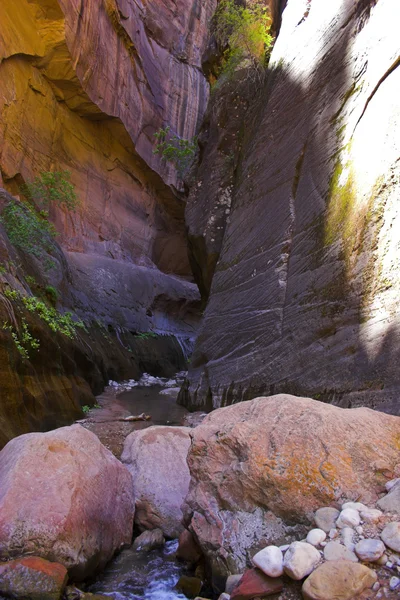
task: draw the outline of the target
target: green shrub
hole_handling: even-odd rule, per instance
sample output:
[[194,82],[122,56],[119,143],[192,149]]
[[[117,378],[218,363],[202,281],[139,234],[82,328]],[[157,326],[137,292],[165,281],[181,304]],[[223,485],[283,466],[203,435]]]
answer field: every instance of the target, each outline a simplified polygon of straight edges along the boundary
[[142,332],[140,333],[136,333],[135,336],[136,337],[140,339],[146,339],[157,338],[159,337],[157,333],[153,332]]
[[30,351],[38,349],[40,347],[40,343],[38,339],[34,338],[30,332],[27,323],[23,318],[21,328],[18,332],[14,326],[7,322],[3,324],[3,329],[9,331],[11,335],[16,347],[20,354],[23,359],[30,359]]
[[31,276],[27,275],[26,274],[25,279],[29,286],[36,286],[37,284],[37,282],[35,278]]
[[237,5],[234,0],[221,0],[214,17],[214,33],[220,47],[225,49],[221,74],[232,75],[238,65],[245,59],[251,60],[251,66],[258,69],[264,67],[274,40],[270,33],[271,21],[268,9],[261,0],[256,0],[247,3],[246,7]]
[[34,296],[24,296],[20,298],[25,307],[29,312],[36,313],[42,320],[46,322],[52,331],[61,333],[67,337],[73,339],[76,335],[76,329],[81,328],[85,329],[85,325],[81,320],[75,321],[72,317],[72,313],[69,312],[63,313],[58,312],[55,308],[49,307],[41,300]]
[[55,171],[53,172],[43,172],[32,181],[25,184],[22,190],[25,195],[31,200],[48,209],[51,204],[64,207],[70,210],[75,210],[78,204],[78,201],[74,186],[70,180],[70,171]]
[[45,287],[45,294],[51,303],[55,305],[57,303],[58,297],[58,292],[54,286],[49,285]]
[[90,406],[86,405],[82,406],[82,411],[85,415],[89,413],[90,409]]
[[1,219],[9,239],[12,244],[23,251],[33,255],[39,259],[43,258],[44,253],[50,251],[52,246],[51,240],[56,234],[54,227],[48,220],[39,214],[31,207],[25,204],[12,200],[4,208],[2,214]]
[[157,141],[155,151],[154,149],[153,154],[159,154],[166,160],[174,164],[180,176],[183,176],[190,165],[196,152],[197,144],[197,137],[193,138],[193,140],[186,140],[170,134],[170,128],[168,125],[165,129],[160,128],[154,135]]

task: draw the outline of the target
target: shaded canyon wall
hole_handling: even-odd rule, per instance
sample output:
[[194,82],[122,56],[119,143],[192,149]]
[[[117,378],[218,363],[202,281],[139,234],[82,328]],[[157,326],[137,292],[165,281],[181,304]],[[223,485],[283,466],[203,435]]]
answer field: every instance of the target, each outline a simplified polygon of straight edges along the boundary
[[[400,290],[399,137],[400,42],[396,29],[400,8],[397,0],[333,0],[288,0],[283,12],[280,32],[273,50],[265,83],[253,89],[253,100],[243,96],[239,81],[228,83],[225,100],[222,89],[212,101],[202,136],[202,161],[186,212],[195,273],[205,299],[209,298],[185,390],[181,392],[180,401],[190,407],[218,407],[254,397],[282,392],[313,397],[345,407],[363,405],[398,414],[400,340],[398,307]],[[227,165],[225,179],[209,168],[211,163]]]

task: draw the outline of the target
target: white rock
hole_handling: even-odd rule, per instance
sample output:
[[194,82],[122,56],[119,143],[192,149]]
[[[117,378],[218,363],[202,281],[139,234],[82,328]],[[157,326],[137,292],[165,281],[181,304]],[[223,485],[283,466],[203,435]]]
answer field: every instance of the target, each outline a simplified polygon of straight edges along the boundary
[[383,513],[380,510],[376,509],[369,509],[365,511],[361,511],[360,515],[362,520],[364,521],[375,522],[379,520]]
[[363,527],[361,526],[357,526],[355,529],[357,533],[361,536],[363,533]]
[[391,549],[395,551],[400,552],[400,522],[393,522],[386,525],[381,534],[381,538],[384,543]]
[[271,545],[265,548],[259,552],[254,556],[252,560],[253,564],[257,567],[267,575],[271,577],[280,577],[283,573],[283,554],[279,547]]
[[358,562],[357,556],[350,550],[343,545],[338,542],[333,542],[328,543],[324,549],[324,556],[325,560],[329,561],[342,560],[348,560],[354,562]]
[[360,515],[357,509],[351,508],[345,508],[340,514],[336,522],[336,527],[342,528],[347,526],[350,527],[357,527],[360,523]]
[[301,542],[293,542],[285,554],[283,565],[285,573],[295,580],[300,580],[311,573],[319,563],[321,559],[320,554],[316,548],[310,544]]
[[321,529],[312,529],[308,534],[306,538],[306,542],[314,546],[317,546],[324,542],[326,538],[326,533]]
[[380,582],[378,581],[373,585],[372,590],[376,592],[377,591],[379,590],[381,586],[380,587]]
[[357,502],[347,502],[342,505],[342,511],[348,509],[356,510],[356,511],[360,512],[364,510],[368,510],[369,509],[365,504]]
[[400,484],[400,478],[395,478],[397,479],[393,479],[387,482],[386,481],[385,487],[388,492],[395,486],[398,484]]
[[345,547],[349,549],[350,551],[354,551],[355,546],[354,541],[354,531],[353,529],[348,527],[344,527],[341,531],[341,535],[342,541]]
[[339,535],[339,531],[336,529],[331,529],[329,532],[329,537],[330,539],[334,539],[338,537]]
[[391,578],[389,584],[391,590],[394,590],[400,587],[400,580],[399,578],[394,576],[394,577]]
[[357,543],[355,550],[358,557],[362,560],[368,562],[376,562],[384,554],[385,550],[385,546],[381,540],[371,539],[364,539]]
[[230,600],[231,596],[230,595],[226,593],[222,593],[219,597],[218,600]]

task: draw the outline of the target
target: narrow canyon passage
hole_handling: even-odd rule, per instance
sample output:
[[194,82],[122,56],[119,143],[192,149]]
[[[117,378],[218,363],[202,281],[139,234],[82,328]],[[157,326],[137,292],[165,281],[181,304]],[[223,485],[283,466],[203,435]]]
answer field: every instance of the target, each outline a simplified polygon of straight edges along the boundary
[[400,598],[400,80],[400,0],[0,0],[0,600],[392,600]]

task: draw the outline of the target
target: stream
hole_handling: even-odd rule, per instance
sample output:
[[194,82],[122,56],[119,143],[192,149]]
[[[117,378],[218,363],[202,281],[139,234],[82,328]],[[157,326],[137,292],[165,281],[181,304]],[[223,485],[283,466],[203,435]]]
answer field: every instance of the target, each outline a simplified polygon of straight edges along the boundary
[[[91,410],[87,418],[81,423],[96,434],[105,445],[119,457],[122,451],[124,439],[131,431],[148,427],[152,425],[182,425],[188,410],[176,404],[176,392],[162,393],[179,386],[183,382],[184,373],[178,373],[174,379],[157,378],[145,374],[139,382],[132,380],[120,383],[112,382],[102,395],[97,398],[98,407]],[[144,552],[137,552],[131,547],[124,550],[110,562],[107,567],[88,588],[90,592],[109,596],[117,600],[186,600],[186,597],[174,589],[179,577],[187,572],[187,567],[174,559],[178,544],[177,540],[167,541],[165,548]],[[142,412],[152,417],[149,421],[124,422],[123,419],[131,415],[140,415]]]

